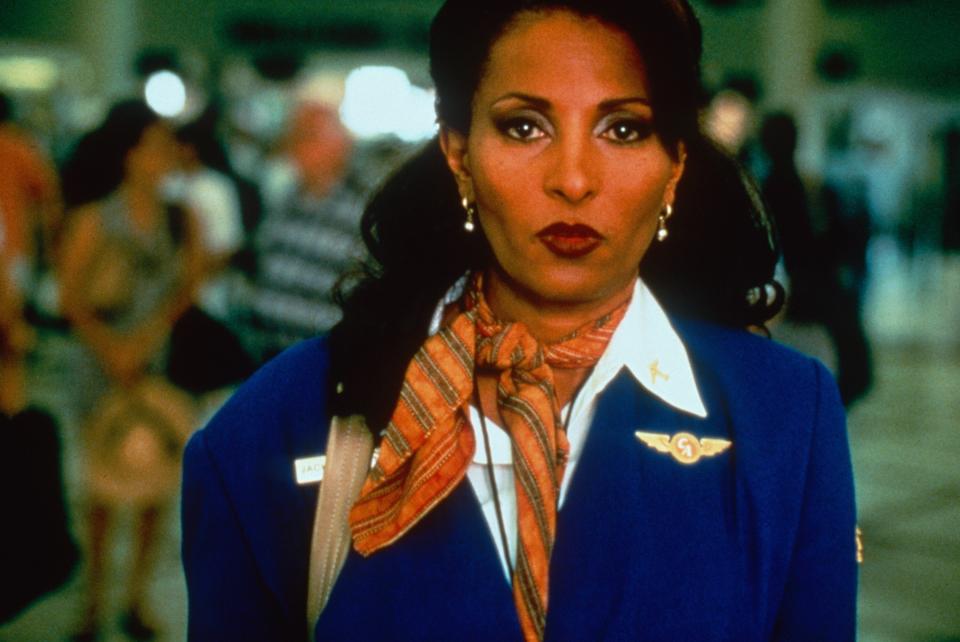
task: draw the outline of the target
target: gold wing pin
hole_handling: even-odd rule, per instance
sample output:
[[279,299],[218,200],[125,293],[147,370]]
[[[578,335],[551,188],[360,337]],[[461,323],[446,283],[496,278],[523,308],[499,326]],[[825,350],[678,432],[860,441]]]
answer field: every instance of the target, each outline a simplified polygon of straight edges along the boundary
[[669,454],[678,462],[684,464],[694,464],[703,457],[714,456],[728,449],[732,444],[729,440],[714,438],[699,438],[687,432],[679,432],[671,436],[667,434],[636,431],[635,436],[649,447],[659,452]]

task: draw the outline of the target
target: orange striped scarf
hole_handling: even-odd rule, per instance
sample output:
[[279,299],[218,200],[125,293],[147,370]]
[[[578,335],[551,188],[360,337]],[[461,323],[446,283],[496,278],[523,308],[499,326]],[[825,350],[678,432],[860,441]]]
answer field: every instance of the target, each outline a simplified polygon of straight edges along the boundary
[[482,296],[482,283],[478,275],[466,295],[464,309],[452,322],[427,340],[414,357],[406,373],[397,405],[383,437],[378,462],[370,473],[349,518],[355,549],[366,556],[394,542],[451,492],[463,478],[473,457],[476,443],[466,415],[473,389],[474,369],[499,371],[498,410],[511,437],[518,517],[518,548],[512,588],[525,640],[542,640],[546,621],[549,562],[555,538],[559,490],[569,449],[554,389],[552,368],[581,368],[594,366],[626,311],[627,303],[555,344],[541,346],[521,322],[503,324],[497,320]]

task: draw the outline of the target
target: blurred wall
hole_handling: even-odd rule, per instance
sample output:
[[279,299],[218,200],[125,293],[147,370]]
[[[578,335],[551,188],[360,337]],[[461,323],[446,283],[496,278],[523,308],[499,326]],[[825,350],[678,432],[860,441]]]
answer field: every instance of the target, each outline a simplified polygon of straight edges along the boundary
[[[0,41],[38,41],[70,46],[100,66],[103,58],[101,49],[111,46],[164,47],[192,51],[207,58],[277,47],[319,49],[361,47],[375,49],[422,48],[430,18],[441,0],[366,0],[362,2],[279,0],[166,0],[160,3],[141,0],[33,0],[29,2],[5,3],[0,28]],[[956,34],[960,24],[960,3],[955,0],[761,0],[719,1],[693,0],[700,10],[706,34],[706,75],[715,83],[731,71],[762,77],[776,43],[786,44],[785,52],[807,51],[814,58],[826,47],[848,52],[857,68],[857,77],[881,84],[950,95],[960,95],[960,47],[956,47]],[[123,83],[103,77],[119,73],[116,69],[101,69],[101,80],[106,88]],[[790,61],[800,73],[807,73],[816,60]],[[763,37],[773,29],[777,37]]]
[[[955,0],[854,0],[826,2],[819,0],[771,0],[737,3],[733,7],[719,8],[701,0],[694,0],[703,23],[705,38],[705,72],[708,80],[718,81],[723,73],[759,74],[769,52],[760,44],[772,42],[763,35],[764,27],[772,26],[784,36],[813,39],[811,50],[814,56],[826,49],[841,49],[850,53],[859,69],[855,79],[883,85],[955,96],[960,95],[960,47],[957,43],[957,34],[960,29],[960,3]],[[810,22],[798,24],[789,19],[805,14]],[[806,65],[815,65],[816,61],[807,59]]]

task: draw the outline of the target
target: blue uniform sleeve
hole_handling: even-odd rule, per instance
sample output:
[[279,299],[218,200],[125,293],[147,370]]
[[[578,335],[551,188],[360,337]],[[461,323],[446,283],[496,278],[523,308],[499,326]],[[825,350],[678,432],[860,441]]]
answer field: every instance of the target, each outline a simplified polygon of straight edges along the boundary
[[805,490],[801,515],[783,598],[773,638],[778,642],[817,640],[823,642],[847,642],[855,639],[857,575],[855,532],[856,522],[852,468],[845,426],[845,415],[835,383],[823,366],[816,363],[817,410],[805,479]]
[[182,554],[188,588],[188,640],[197,642],[285,640],[302,638],[294,631],[287,631],[281,608],[275,596],[268,588],[257,566],[239,519],[206,443],[204,431],[200,431],[191,440],[186,450],[184,461],[182,517],[183,541]]

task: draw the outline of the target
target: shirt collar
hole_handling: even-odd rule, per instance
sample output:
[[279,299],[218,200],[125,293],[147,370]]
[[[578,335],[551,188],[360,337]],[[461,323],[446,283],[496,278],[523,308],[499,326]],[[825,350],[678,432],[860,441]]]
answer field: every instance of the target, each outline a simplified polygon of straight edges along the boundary
[[686,349],[661,306],[647,286],[638,278],[627,312],[615,331],[606,350],[580,393],[588,399],[600,393],[625,366],[637,382],[655,396],[675,408],[701,418],[707,415]]
[[[637,279],[627,311],[614,333],[607,348],[584,385],[578,396],[588,401],[601,392],[625,366],[641,386],[670,406],[704,419],[707,413],[698,389],[691,364],[685,347],[656,298],[641,279]],[[438,331],[445,306],[459,299],[463,294],[468,278],[465,274],[454,283],[436,307],[429,331],[431,335]]]

